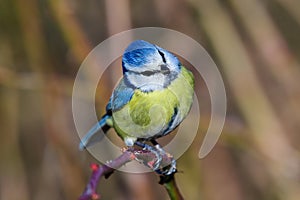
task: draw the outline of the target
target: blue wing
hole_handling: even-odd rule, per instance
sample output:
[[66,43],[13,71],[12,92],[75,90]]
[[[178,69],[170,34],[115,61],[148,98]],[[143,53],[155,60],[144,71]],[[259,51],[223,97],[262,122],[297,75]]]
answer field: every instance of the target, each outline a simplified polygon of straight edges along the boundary
[[125,80],[123,78],[117,87],[114,91],[112,96],[108,105],[108,107],[111,107],[111,111],[115,111],[119,110],[130,101],[134,93],[134,88],[127,84]]
[[98,131],[102,129],[104,133],[106,133],[110,127],[112,125],[108,125],[107,121],[112,119],[111,118],[112,111],[116,111],[120,109],[129,102],[132,97],[134,93],[134,89],[125,83],[124,79],[123,78],[117,87],[114,91],[106,107],[106,111],[107,113],[102,117],[100,121],[93,126],[82,139],[80,145],[79,144],[79,149],[83,149],[90,146],[99,141],[103,138],[104,134],[100,134],[103,133]]

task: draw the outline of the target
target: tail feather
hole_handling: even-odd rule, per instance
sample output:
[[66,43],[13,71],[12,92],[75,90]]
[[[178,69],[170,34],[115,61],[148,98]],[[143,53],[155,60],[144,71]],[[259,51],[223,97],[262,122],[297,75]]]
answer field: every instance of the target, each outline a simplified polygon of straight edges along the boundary
[[92,145],[101,140],[104,136],[104,134],[98,133],[101,128],[105,134],[111,127],[107,124],[107,120],[112,117],[109,115],[104,115],[99,122],[94,125],[81,140],[80,144],[79,145],[79,149],[82,150]]

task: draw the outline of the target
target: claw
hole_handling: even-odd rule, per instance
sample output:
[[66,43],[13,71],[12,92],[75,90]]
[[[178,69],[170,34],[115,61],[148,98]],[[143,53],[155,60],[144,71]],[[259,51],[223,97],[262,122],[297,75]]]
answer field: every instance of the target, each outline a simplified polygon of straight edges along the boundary
[[163,174],[167,175],[167,176],[172,174],[176,172],[177,171],[176,166],[176,161],[172,156],[172,160],[169,168],[167,171],[163,172]]
[[161,151],[163,151],[162,149],[155,146],[154,148],[153,146],[143,143],[139,142],[135,142],[136,145],[142,147],[144,151],[145,150],[149,151],[155,154],[156,158],[155,163],[154,161],[154,165],[152,162],[149,162],[148,165],[155,171],[159,170],[159,169],[161,165],[162,160],[162,156]]
[[154,147],[155,151],[156,157],[157,158],[155,163],[154,166],[153,170],[156,171],[160,168],[163,157],[162,155],[166,152],[158,145],[155,145],[155,149]]
[[166,169],[168,166],[168,169],[164,170],[160,169],[162,168],[161,163],[162,163],[163,155],[166,155],[171,156],[158,144],[157,143],[154,147],[150,145],[144,143],[138,142],[134,143],[138,146],[142,147],[145,151],[146,150],[150,151],[155,154],[156,158],[155,162],[153,164],[153,161],[148,163],[149,166],[155,171],[159,174],[166,175],[170,175],[176,172],[177,171],[176,166],[176,161],[172,156],[170,165],[165,167]]
[[160,154],[156,154],[156,158],[157,158],[154,164],[153,169],[155,171],[159,169],[161,165],[162,160],[162,156]]
[[[160,174],[164,175],[168,175],[167,176],[172,174],[176,172],[177,171],[176,166],[176,160],[172,157],[174,156],[169,155],[171,156],[171,164],[169,166],[165,166],[169,168],[167,170],[163,170],[163,171],[158,169],[156,170],[155,171]],[[158,144],[156,144],[155,147],[160,153],[160,156],[162,160],[162,155],[164,155],[169,154]]]

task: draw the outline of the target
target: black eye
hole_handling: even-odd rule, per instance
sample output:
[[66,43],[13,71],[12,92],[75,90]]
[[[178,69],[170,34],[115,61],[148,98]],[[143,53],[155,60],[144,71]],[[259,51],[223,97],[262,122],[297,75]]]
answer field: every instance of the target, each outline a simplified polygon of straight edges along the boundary
[[168,65],[163,64],[161,66],[160,64],[161,71],[165,71],[170,69],[166,66]]
[[162,64],[161,66],[160,64],[161,72],[164,74],[169,74],[170,72],[170,70],[166,64]]

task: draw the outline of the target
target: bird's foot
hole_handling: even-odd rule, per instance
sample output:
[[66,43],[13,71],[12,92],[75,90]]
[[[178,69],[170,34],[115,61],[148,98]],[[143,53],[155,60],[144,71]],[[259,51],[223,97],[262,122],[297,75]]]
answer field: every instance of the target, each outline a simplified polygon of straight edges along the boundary
[[[148,164],[153,170],[159,174],[164,175],[170,175],[176,172],[177,171],[176,166],[176,161],[173,157],[173,156],[168,153],[158,144],[157,144],[154,146],[149,145],[141,142],[136,142],[135,144],[138,146],[143,148],[143,150],[146,150],[151,152],[155,154],[156,157],[155,162],[149,162]],[[164,156],[166,156],[171,159],[171,161],[170,165],[166,166],[162,166],[162,161]]]
[[155,171],[159,169],[163,158],[160,151],[157,148],[147,144],[140,142],[136,141],[138,142],[135,142],[135,146],[136,145],[140,147],[144,149],[143,150],[149,151],[155,154],[156,160],[152,162],[152,161],[147,163],[148,167],[149,166]]
[[155,170],[158,174],[164,175],[168,175],[167,176],[177,172],[176,163],[176,161],[172,155],[168,153],[158,144],[156,144],[155,147],[159,152],[161,157],[166,156],[171,159],[171,163],[167,166],[162,167],[162,169],[159,168]]
[[177,168],[176,165],[177,165],[176,161],[173,157],[173,155],[171,159],[171,164],[168,166],[167,167],[169,168],[162,172],[163,175],[167,175],[168,176],[172,174],[177,172]]

